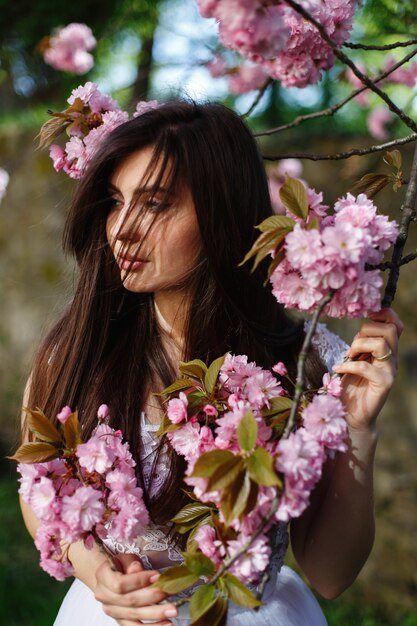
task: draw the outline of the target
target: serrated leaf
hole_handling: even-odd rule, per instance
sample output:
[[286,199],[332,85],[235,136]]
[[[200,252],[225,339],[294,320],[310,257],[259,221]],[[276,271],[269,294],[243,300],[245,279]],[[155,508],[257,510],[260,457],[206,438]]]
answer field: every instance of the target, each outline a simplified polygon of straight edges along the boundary
[[65,444],[67,448],[71,450],[76,448],[77,445],[82,441],[79,422],[78,419],[78,412],[74,410],[63,425],[63,431]]
[[59,452],[57,448],[51,444],[46,442],[30,442],[24,444],[18,448],[14,455],[6,458],[11,460],[15,460],[20,463],[26,463],[28,464],[45,462],[59,457]]
[[68,125],[69,121],[60,117],[54,117],[46,121],[42,126],[39,133],[35,138],[35,140],[39,139],[38,149],[44,148],[50,145],[54,139],[64,132],[66,126]]
[[262,232],[273,231],[279,231],[283,230],[288,232],[293,229],[296,223],[293,219],[286,216],[278,215],[274,215],[269,217],[264,220],[258,225],[255,227]]
[[370,173],[365,175],[358,181],[354,184],[351,190],[354,194],[362,193],[366,194],[368,198],[372,198],[393,180],[391,175],[375,173]]
[[157,588],[169,594],[175,594],[185,590],[192,585],[198,580],[199,576],[193,573],[190,573],[188,569],[185,565],[171,567],[161,573],[157,581],[149,587]]
[[233,519],[240,518],[246,509],[248,500],[250,494],[251,488],[251,481],[248,473],[243,471],[243,479],[234,502],[231,507],[229,522]]
[[168,395],[173,393],[179,391],[190,388],[195,386],[195,382],[189,379],[183,379],[185,378],[177,380],[162,391],[152,395],[159,396]]
[[280,486],[281,482],[273,468],[273,458],[269,452],[262,448],[258,447],[247,461],[247,469],[251,479],[259,485],[268,486]]
[[27,410],[28,415],[27,420],[27,424],[30,431],[37,435],[38,438],[50,443],[54,442],[59,443],[61,442],[61,435],[57,429],[41,410]]
[[190,616],[192,620],[196,620],[208,610],[215,601],[215,586],[208,584],[199,586],[196,591],[192,594],[189,605],[189,610]]
[[251,269],[251,273],[255,271],[264,258],[270,255],[276,247],[280,245],[283,240],[284,240],[285,234],[283,234],[274,240],[274,248],[267,244],[257,252]]
[[280,198],[285,207],[290,210],[293,214],[302,219],[305,220],[308,214],[308,208],[309,208],[307,192],[302,182],[286,175],[285,180],[279,191]]
[[185,376],[190,376],[198,379],[202,381],[207,371],[207,367],[205,363],[199,359],[195,359],[188,362],[180,362],[179,367],[180,372]]
[[384,162],[398,170],[400,170],[402,166],[402,156],[399,150],[398,149],[394,149],[394,150],[386,152],[383,157]]
[[205,453],[198,458],[193,469],[192,477],[209,477],[213,475],[221,465],[235,458],[235,455],[231,452],[227,450],[213,450]]
[[222,577],[229,597],[235,604],[244,608],[253,608],[262,605],[262,602],[256,598],[250,590],[235,576],[228,572]]
[[196,552],[187,552],[183,553],[185,564],[191,574],[192,573],[198,575],[198,577],[206,576],[208,577],[212,576],[215,570],[215,566],[211,560],[201,552],[194,551]]
[[213,391],[218,378],[219,372],[225,360],[227,353],[222,356],[214,360],[210,365],[206,373],[204,380],[205,388],[210,395]]
[[217,490],[221,491],[230,485],[237,477],[241,471],[244,464],[243,459],[237,456],[233,455],[233,459],[221,465],[212,476],[208,479],[207,490],[208,492]]
[[209,606],[207,610],[191,623],[190,626],[225,626],[227,619],[228,604],[226,598],[218,594],[215,601]]
[[207,515],[210,511],[210,507],[203,504],[194,503],[190,503],[183,507],[171,520],[173,522],[177,524],[183,524],[195,520],[203,515]]
[[240,447],[242,451],[250,452],[253,448],[255,444],[258,432],[258,426],[255,418],[252,411],[250,409],[241,419],[237,427],[237,439]]
[[290,230],[276,229],[278,230],[269,231],[262,233],[255,241],[251,248],[240,263],[239,266],[243,265],[254,256],[256,257],[256,264],[251,271],[253,271],[262,259],[269,255],[279,244]]
[[283,245],[279,250],[277,250],[274,257],[272,261],[268,267],[267,275],[267,279],[264,284],[265,287],[267,285],[266,284],[269,278],[270,278],[274,271],[283,260],[285,257],[285,253]]

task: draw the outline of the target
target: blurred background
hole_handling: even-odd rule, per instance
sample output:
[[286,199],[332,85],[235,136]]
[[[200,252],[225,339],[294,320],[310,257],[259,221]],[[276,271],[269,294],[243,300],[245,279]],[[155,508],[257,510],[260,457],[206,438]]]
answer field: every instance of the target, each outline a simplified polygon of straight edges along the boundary
[[[75,184],[63,172],[56,173],[47,152],[36,149],[36,134],[48,117],[47,110],[62,111],[73,88],[90,80],[97,82],[101,90],[112,95],[124,109],[132,111],[139,98],[165,100],[182,93],[197,100],[219,100],[243,115],[257,98],[257,92],[233,93],[228,75],[213,78],[207,66],[213,59],[218,47],[216,23],[200,17],[194,0],[106,0],[69,3],[62,0],[0,1],[0,165],[11,178],[0,206],[0,601],[2,623],[12,626],[49,626],[69,584],[56,582],[39,569],[37,552],[24,527],[18,507],[15,465],[4,457],[16,449],[21,398],[33,355],[39,342],[71,296],[74,277],[73,260],[62,257],[61,236],[67,204]],[[398,379],[380,420],[380,440],[376,464],[376,498],[377,534],[374,550],[355,584],[334,602],[321,602],[330,626],[417,626],[417,477],[415,455],[417,436],[417,296],[416,265],[410,264],[403,268],[394,307],[407,325],[401,341],[401,363]],[[408,131],[392,118],[378,131],[369,127],[369,113],[377,104],[372,95],[365,108],[353,100],[335,117],[318,119],[286,132],[259,138],[263,154],[291,154],[295,151],[330,153],[371,145],[378,141],[403,136]],[[246,121],[255,132],[284,124],[296,116],[320,110],[341,100],[352,88],[344,69],[336,64],[318,84],[301,89],[270,85]],[[357,15],[352,39],[381,44],[416,36],[415,16],[417,7],[414,1],[368,0]],[[87,23],[97,40],[93,68],[84,76],[58,71],[45,63],[39,50],[39,42],[56,28],[73,22]],[[388,171],[380,152],[367,157],[338,161],[304,161],[293,164],[302,179],[322,193],[329,205],[347,192],[364,173]],[[415,85],[392,84],[386,88],[411,117],[416,118],[417,104]],[[375,198],[380,210],[398,219],[404,191],[387,188]],[[384,67],[386,52],[349,52],[373,73]],[[328,326],[348,341],[356,333],[358,322],[328,320]],[[406,180],[410,169],[412,146],[401,147]],[[407,252],[417,248],[416,223],[412,223]],[[276,184],[281,174],[276,162],[266,166]]]

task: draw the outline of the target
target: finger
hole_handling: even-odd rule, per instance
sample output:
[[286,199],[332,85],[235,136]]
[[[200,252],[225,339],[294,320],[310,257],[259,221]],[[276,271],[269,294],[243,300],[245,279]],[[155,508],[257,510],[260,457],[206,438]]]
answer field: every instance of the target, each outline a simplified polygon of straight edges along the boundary
[[143,607],[134,607],[132,608],[109,604],[102,604],[103,611],[112,618],[118,620],[139,620],[139,624],[143,620],[158,620],[167,622],[178,614],[178,609],[172,604],[154,605]]
[[149,570],[124,574],[122,573],[113,571],[107,562],[103,562],[99,567],[96,572],[97,587],[101,589],[107,589],[117,594],[124,594],[134,590],[140,589],[151,584],[150,578],[154,575],[159,573],[155,570]]
[[[359,355],[367,354],[375,358],[374,359],[373,363],[381,367],[389,364],[389,361],[395,361],[395,355],[390,346],[384,338],[378,337],[365,337],[356,339],[353,342],[347,353],[349,358],[354,359]],[[390,354],[390,357],[382,361],[380,359]]]
[[394,324],[396,327],[398,337],[400,337],[403,331],[404,326],[401,320],[397,314],[390,308],[384,308],[377,312],[373,312],[369,314],[369,318],[373,320],[381,322]]
[[[393,353],[394,360],[397,366],[398,352],[398,338],[396,326],[390,323],[367,322],[362,325],[360,330],[354,338],[352,345],[354,344],[357,339],[369,337],[379,337],[384,339]],[[379,356],[383,356],[381,353]]]
[[106,588],[98,587],[95,591],[95,599],[104,604],[109,604],[132,608],[156,604],[167,598],[169,595],[159,589],[148,586],[147,587],[129,592],[124,594],[118,594]]
[[[137,626],[143,624],[143,622],[137,620],[131,621],[133,620],[117,620],[117,623],[121,626]],[[156,622],[152,622],[152,626],[172,626],[172,622],[170,621],[160,621]]]
[[136,573],[144,571],[144,568],[140,560],[134,560],[130,562],[123,561],[124,568],[124,572],[127,574]]
[[333,370],[339,374],[351,374],[365,379],[387,390],[391,388],[394,380],[394,374],[391,367],[389,368],[382,368],[376,367],[366,361],[347,361],[339,365],[333,367]]

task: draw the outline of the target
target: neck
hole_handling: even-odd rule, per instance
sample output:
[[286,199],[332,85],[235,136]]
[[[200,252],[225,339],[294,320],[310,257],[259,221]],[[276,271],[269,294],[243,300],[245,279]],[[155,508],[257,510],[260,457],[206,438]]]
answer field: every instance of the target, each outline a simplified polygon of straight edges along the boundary
[[158,323],[161,328],[172,340],[182,353],[185,339],[185,327],[188,304],[188,295],[183,291],[176,291],[174,292],[159,292],[154,294],[154,306]]

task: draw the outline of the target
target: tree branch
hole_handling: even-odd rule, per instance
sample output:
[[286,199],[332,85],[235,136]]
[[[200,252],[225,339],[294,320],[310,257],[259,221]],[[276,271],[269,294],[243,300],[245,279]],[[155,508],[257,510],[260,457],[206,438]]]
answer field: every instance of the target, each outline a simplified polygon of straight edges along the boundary
[[416,140],[417,138],[417,133],[413,133],[408,136],[381,144],[374,145],[367,148],[355,148],[341,153],[327,154],[322,155],[313,153],[306,153],[300,152],[284,154],[270,155],[263,155],[263,159],[267,161],[273,161],[288,158],[306,159],[314,161],[329,160],[340,160],[347,159],[353,156],[360,156],[389,149],[397,146],[406,144]]
[[[296,117],[292,122],[275,128],[253,134],[257,137],[265,136],[284,131],[300,125],[302,122],[313,119],[317,119],[323,117],[329,117],[333,115],[351,100],[368,89],[368,87],[364,86],[355,90],[348,96],[338,103],[320,111]],[[387,70],[377,76],[372,80],[375,84],[386,78],[397,69],[406,63],[417,54],[417,49],[415,49]]]
[[291,408],[291,412],[283,433],[282,438],[288,438],[292,431],[296,423],[298,414],[298,410],[305,387],[305,363],[312,341],[313,336],[315,332],[319,318],[324,308],[330,301],[334,294],[334,290],[331,290],[320,302],[313,314],[310,326],[304,340],[303,345],[298,358],[297,367],[297,377],[295,386],[294,401]]
[[[376,265],[372,265],[366,266],[366,270],[373,270],[378,269],[384,271],[388,269],[392,269],[394,266],[392,262],[388,261]],[[411,262],[417,258],[417,251],[407,255],[402,258],[399,264],[401,266],[407,264]],[[415,221],[415,219],[412,218],[412,221]]]
[[402,47],[406,47],[417,43],[417,39],[413,39],[402,42],[396,42],[391,44],[381,45],[369,45],[357,43],[346,42],[342,45],[351,49],[369,50],[384,51],[391,50]]
[[239,117],[244,118],[250,115],[253,111],[261,99],[268,87],[272,84],[273,80],[272,78],[269,78],[261,87],[258,91],[258,92],[252,104],[248,110]]
[[415,215],[415,206],[417,194],[417,145],[416,143],[413,159],[408,186],[402,207],[402,216],[400,224],[399,233],[395,244],[393,250],[391,261],[392,266],[388,278],[382,302],[382,308],[386,308],[390,306],[395,296],[402,258],[404,247],[407,239],[409,226],[412,219]]
[[387,94],[378,87],[369,77],[362,73],[356,65],[347,55],[343,53],[327,33],[324,27],[299,4],[293,0],[285,0],[286,3],[316,27],[324,41],[328,44],[337,58],[343,63],[348,66],[361,82],[369,88],[381,98],[387,105],[392,112],[398,116],[401,121],[415,132],[417,132],[417,124],[401,109],[391,100]]

